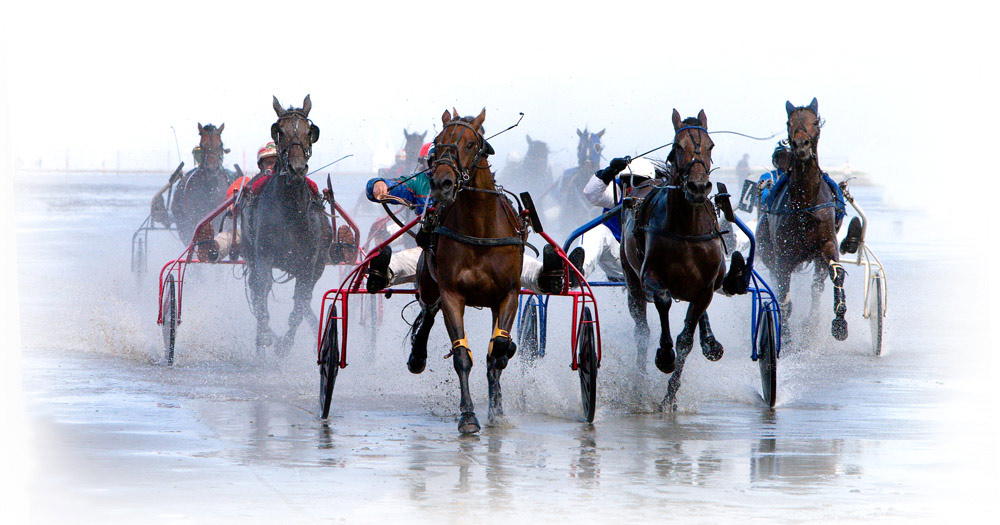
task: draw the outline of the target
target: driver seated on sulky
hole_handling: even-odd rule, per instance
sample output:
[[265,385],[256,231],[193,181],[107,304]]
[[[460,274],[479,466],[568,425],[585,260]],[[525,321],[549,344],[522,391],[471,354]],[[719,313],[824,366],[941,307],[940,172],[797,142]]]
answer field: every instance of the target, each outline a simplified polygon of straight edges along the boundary
[[[408,176],[393,179],[378,177],[370,179],[366,187],[366,195],[370,201],[380,203],[400,203],[411,207],[417,215],[422,215],[429,202],[430,184],[430,166],[433,155],[433,143],[426,143],[420,150],[418,167],[427,167],[419,172]],[[367,288],[369,292],[374,293],[387,287],[400,283],[413,281],[416,275],[418,262],[423,248],[412,248],[393,253],[391,246],[386,246],[371,261],[368,269]],[[541,262],[527,255],[523,257],[521,276],[522,286],[536,293],[555,294],[562,291],[562,261],[551,246],[547,244],[543,247],[543,257]]]
[[[621,203],[624,196],[643,183],[656,177],[655,165],[646,158],[631,159],[626,157],[612,159],[607,167],[596,172],[588,181],[583,191],[585,198],[594,206],[602,207],[602,213]],[[598,266],[604,271],[610,281],[623,282],[624,278],[620,256],[621,228],[620,217],[615,215],[582,235],[577,242],[578,246],[571,251],[568,257],[586,278]]]

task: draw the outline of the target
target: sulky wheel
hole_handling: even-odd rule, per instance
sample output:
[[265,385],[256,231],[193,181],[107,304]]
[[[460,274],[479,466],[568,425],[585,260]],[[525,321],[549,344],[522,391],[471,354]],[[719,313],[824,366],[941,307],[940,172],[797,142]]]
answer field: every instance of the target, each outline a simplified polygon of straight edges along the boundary
[[331,304],[320,348],[320,409],[322,418],[327,418],[330,410],[332,394],[339,368],[340,356],[337,324],[340,319],[336,319],[337,313],[335,304]]
[[132,272],[137,274],[141,277],[146,268],[146,249],[144,237],[140,236],[136,238],[136,239],[133,245],[132,264]]
[[598,362],[596,347],[595,326],[592,322],[592,315],[589,307],[584,307],[577,345],[578,370],[580,379],[583,411],[588,424],[593,422],[596,410]]
[[524,304],[522,315],[518,328],[518,346],[530,362],[542,356],[539,351],[538,313],[539,305],[537,299],[533,296],[529,296]]
[[769,302],[760,311],[758,321],[758,357],[757,361],[760,369],[763,398],[769,407],[774,407],[776,402],[777,370],[777,336],[774,307],[773,303]]
[[177,303],[176,282],[172,273],[168,274],[163,286],[162,305],[162,326],[166,365],[171,366],[174,364],[174,356],[177,327]]
[[885,281],[880,272],[872,278],[872,288],[869,298],[869,304],[868,306],[873,348],[876,356],[880,356],[882,352],[884,321],[884,307],[885,296],[884,291]]

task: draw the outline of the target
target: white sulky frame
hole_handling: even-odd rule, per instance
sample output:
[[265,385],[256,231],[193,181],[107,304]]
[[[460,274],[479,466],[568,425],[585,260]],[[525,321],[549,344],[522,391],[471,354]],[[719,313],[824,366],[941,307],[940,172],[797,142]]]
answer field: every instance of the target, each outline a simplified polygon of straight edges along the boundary
[[882,316],[886,314],[888,298],[887,289],[887,275],[882,264],[878,258],[865,242],[867,230],[868,219],[862,208],[855,201],[847,189],[846,185],[842,185],[844,196],[861,218],[862,224],[862,235],[856,259],[841,259],[840,263],[846,263],[864,267],[865,273],[864,318],[869,319],[872,314],[870,307],[870,295],[877,278],[877,285],[881,287],[882,305]]

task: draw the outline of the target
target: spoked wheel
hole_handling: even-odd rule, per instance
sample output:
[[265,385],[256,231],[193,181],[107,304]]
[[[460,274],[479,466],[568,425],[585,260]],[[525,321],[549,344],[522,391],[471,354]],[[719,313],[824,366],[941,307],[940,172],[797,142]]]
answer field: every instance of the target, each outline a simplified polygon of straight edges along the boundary
[[166,364],[171,367],[174,363],[175,342],[177,327],[177,306],[176,283],[173,274],[168,274],[163,288],[162,321],[163,340],[164,342]]
[[763,397],[768,406],[775,407],[777,379],[776,371],[777,367],[777,336],[775,318],[775,313],[773,309],[773,303],[768,303],[760,310],[758,321],[758,342],[757,349]]
[[533,361],[541,356],[539,351],[538,314],[539,305],[537,299],[533,296],[529,296],[525,302],[524,307],[518,328],[518,346],[529,360]]
[[592,315],[589,307],[584,307],[580,331],[578,335],[577,350],[578,370],[580,379],[582,399],[582,404],[584,415],[588,423],[592,423],[594,419],[596,410],[598,362],[594,324],[592,322]]
[[869,295],[869,321],[871,326],[872,342],[875,355],[880,356],[882,352],[884,313],[884,302],[885,298],[883,289],[885,285],[884,277],[880,273],[875,275],[872,280],[872,289]]
[[332,394],[339,368],[340,357],[339,352],[339,344],[337,323],[338,323],[336,306],[332,304],[329,311],[327,322],[324,332],[320,349],[320,409],[322,418],[327,418],[330,410]]

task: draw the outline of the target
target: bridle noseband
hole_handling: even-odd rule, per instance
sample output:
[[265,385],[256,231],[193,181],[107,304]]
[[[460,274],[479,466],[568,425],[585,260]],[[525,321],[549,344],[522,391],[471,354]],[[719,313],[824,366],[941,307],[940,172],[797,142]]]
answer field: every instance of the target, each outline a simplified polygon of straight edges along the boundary
[[[798,107],[793,113],[800,111],[808,111],[813,113],[817,120],[817,130],[815,136],[811,136],[803,123],[799,123],[793,128],[790,127],[791,119],[791,114],[785,124],[788,129],[788,141],[791,146],[795,134],[800,131],[804,133],[808,136],[810,143],[810,159],[815,156],[815,148],[817,147],[822,125],[820,122],[819,114],[809,107],[805,106],[803,107]],[[792,157],[797,157],[794,153],[795,149],[793,145],[792,152]]]
[[468,123],[460,119],[454,119],[445,124],[439,136],[443,136],[446,130],[451,126],[459,126],[467,128],[476,136],[476,152],[467,166],[463,168],[460,164],[460,145],[461,135],[455,143],[439,144],[436,140],[434,144],[434,158],[431,164],[432,173],[441,165],[448,167],[453,170],[456,175],[456,186],[455,193],[462,190],[470,179],[470,174],[482,159],[486,151],[486,142],[481,133]]
[[291,136],[293,141],[283,145],[280,137],[286,135],[281,131],[281,127],[277,126],[279,138],[277,140],[279,147],[279,165],[275,171],[280,174],[285,172],[289,167],[288,154],[293,147],[298,146],[307,160],[311,157],[311,139],[305,145],[298,139],[298,129],[299,123],[302,119],[308,124],[311,130],[313,124],[306,114],[298,110],[288,110],[278,117],[278,123],[282,120],[294,117],[299,117],[294,121]]

